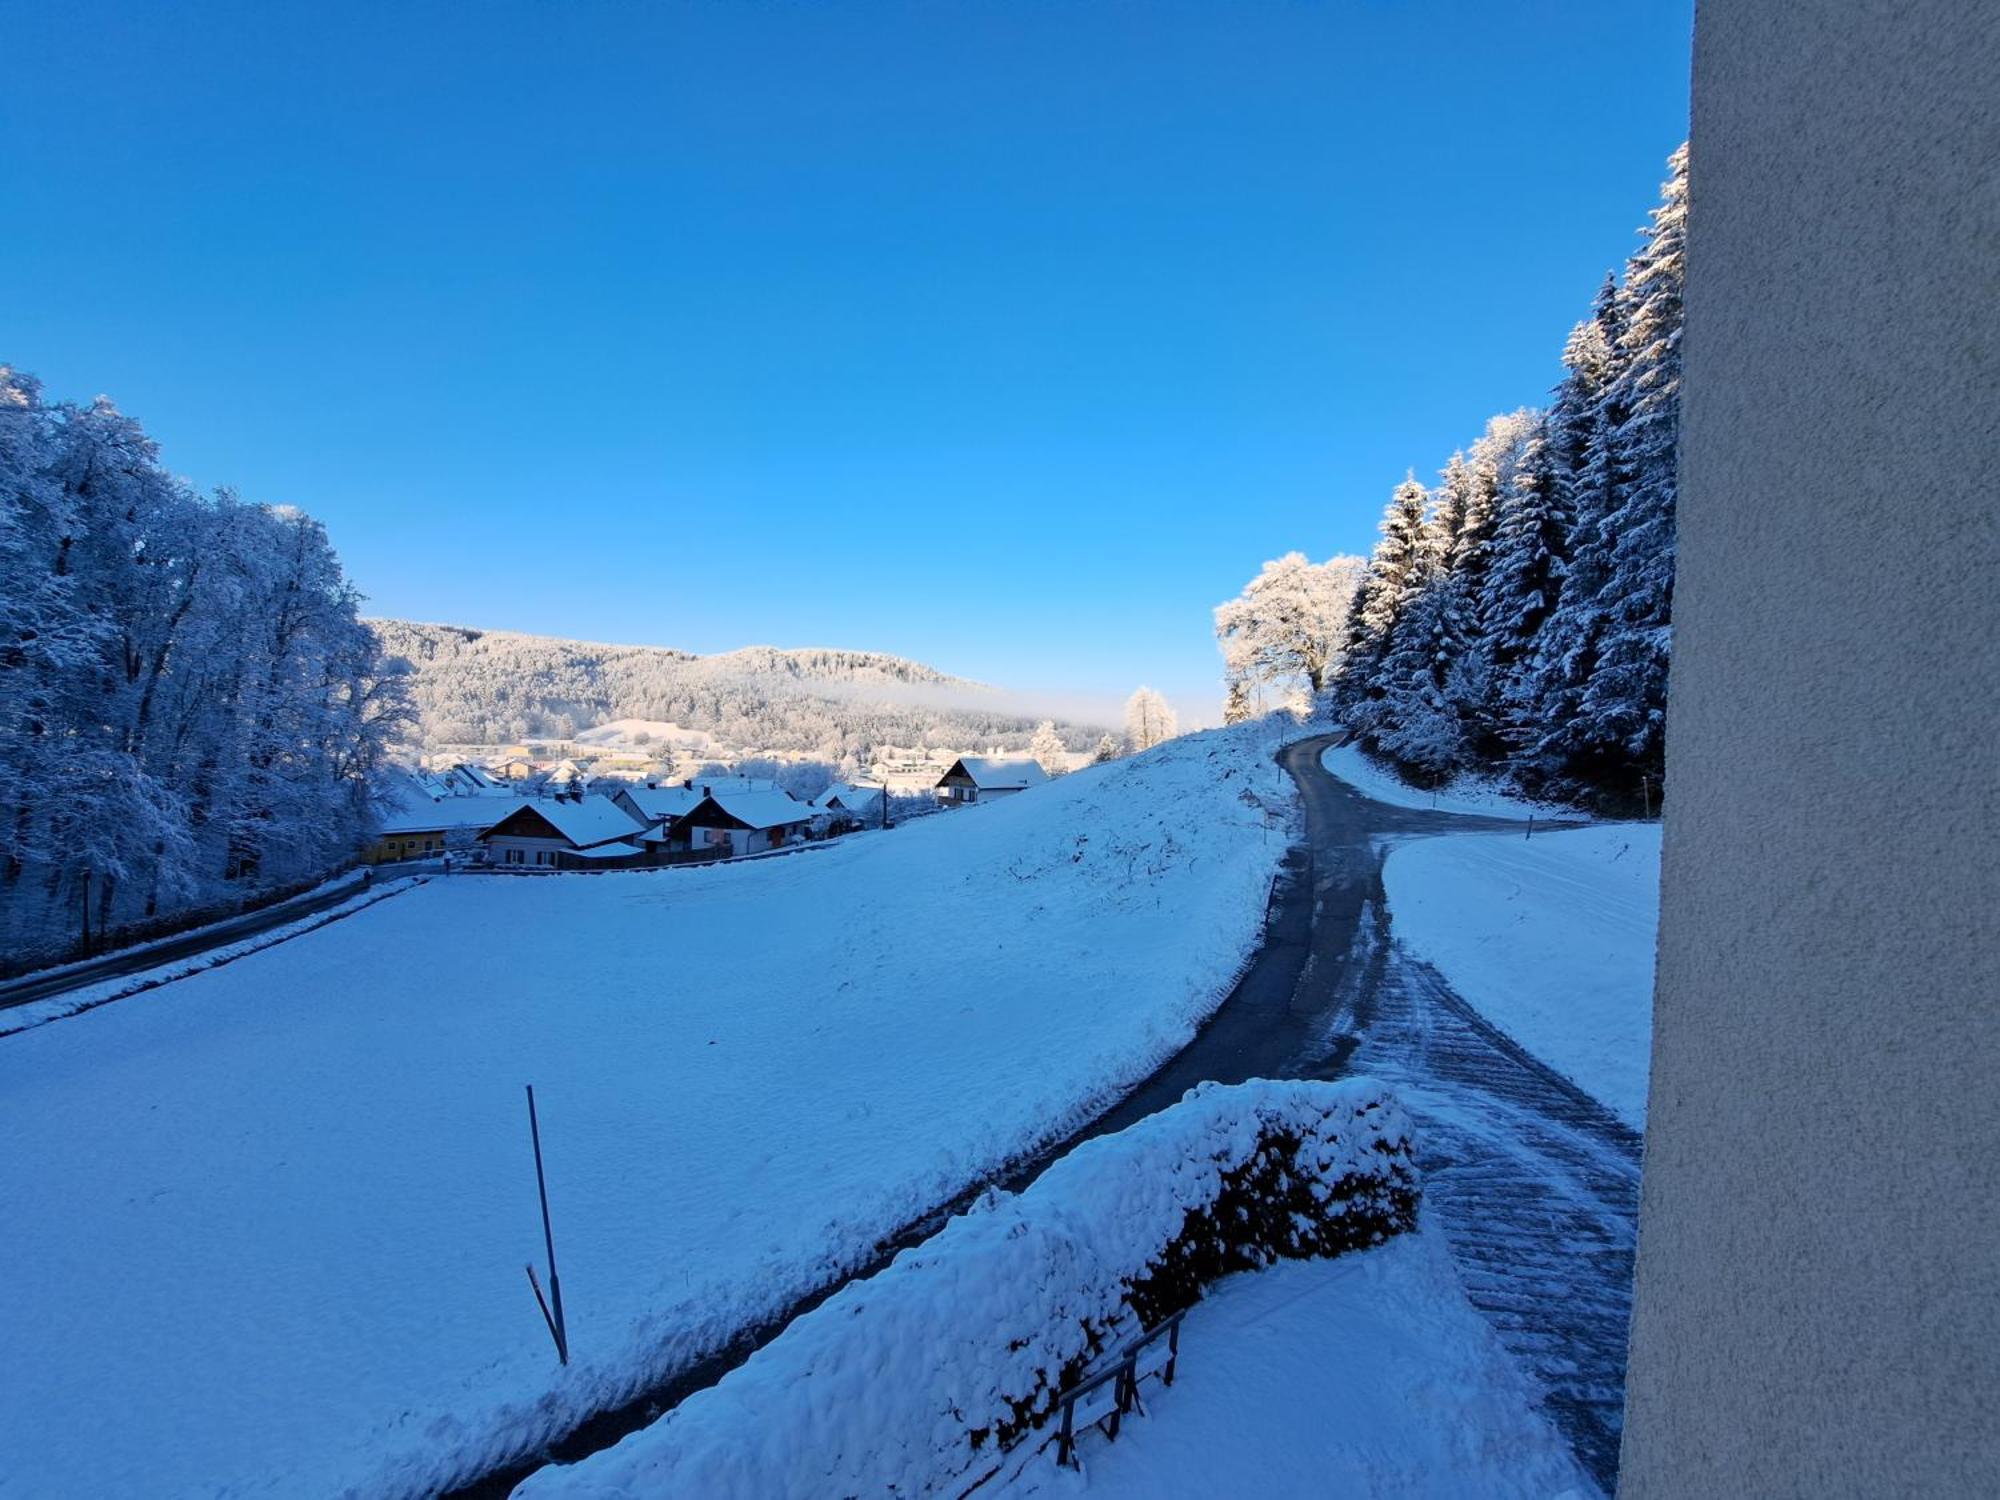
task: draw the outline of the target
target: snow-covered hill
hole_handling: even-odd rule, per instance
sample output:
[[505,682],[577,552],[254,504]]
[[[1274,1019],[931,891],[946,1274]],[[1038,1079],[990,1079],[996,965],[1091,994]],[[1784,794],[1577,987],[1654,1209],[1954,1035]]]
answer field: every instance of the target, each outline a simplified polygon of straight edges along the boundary
[[[724,748],[814,753],[832,757],[881,745],[1027,748],[1037,720],[995,688],[887,654],[820,648],[786,649],[756,646],[705,657],[663,647],[598,644],[537,635],[391,620],[371,620],[388,654],[406,659],[414,670],[412,692],[425,733],[433,742],[500,745],[532,737],[569,737],[612,720],[656,721]],[[1104,726],[1075,725],[1064,736],[1071,749],[1088,749]]]
[[[1088,1118],[1186,1042],[1255,943],[1291,800],[1267,728],[1190,736],[1014,797],[760,863],[627,874],[442,879],[237,963],[0,1041],[1,1281],[24,1289],[8,1318],[8,1356],[35,1376],[10,1388],[10,1421],[35,1438],[12,1447],[0,1490],[25,1494],[419,1493],[467,1476],[626,1396],[870,1256],[883,1234]],[[520,1088],[536,1083],[574,1360],[558,1368],[521,1270],[542,1246]]]

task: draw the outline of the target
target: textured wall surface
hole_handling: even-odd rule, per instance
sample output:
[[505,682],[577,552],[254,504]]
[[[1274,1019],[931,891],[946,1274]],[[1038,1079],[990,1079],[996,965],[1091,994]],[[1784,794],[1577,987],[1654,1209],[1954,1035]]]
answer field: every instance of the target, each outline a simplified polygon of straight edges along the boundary
[[2000,1128],[2000,909],[1995,788],[2000,778],[2000,547],[2000,5],[1989,0],[1702,0],[1696,31],[1677,624],[1668,737],[1669,792],[1651,1103],[1621,1493],[1628,1496],[2000,1495]]

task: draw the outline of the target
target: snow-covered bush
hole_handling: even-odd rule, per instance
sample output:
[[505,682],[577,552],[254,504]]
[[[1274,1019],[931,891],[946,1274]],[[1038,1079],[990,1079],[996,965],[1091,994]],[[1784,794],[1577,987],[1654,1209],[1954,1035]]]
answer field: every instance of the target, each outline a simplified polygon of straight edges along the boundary
[[623,1443],[574,1467],[544,1469],[516,1495],[760,1497],[933,1493],[974,1481],[1007,1446],[1056,1414],[1056,1397],[1109,1349],[1195,1300],[1216,1277],[1286,1258],[1329,1256],[1375,1244],[1414,1225],[1417,1191],[1407,1119],[1392,1095],[1369,1079],[1207,1085],[1129,1130],[1082,1144],[1019,1195],[992,1192],[930,1239],[800,1319],[738,1370]]

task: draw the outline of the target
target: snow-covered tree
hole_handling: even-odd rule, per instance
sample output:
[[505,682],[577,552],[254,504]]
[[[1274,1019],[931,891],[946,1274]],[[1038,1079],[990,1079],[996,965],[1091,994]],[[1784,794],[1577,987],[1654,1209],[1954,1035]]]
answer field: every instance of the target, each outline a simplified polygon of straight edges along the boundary
[[1038,725],[1030,744],[1030,755],[1050,777],[1063,775],[1069,768],[1068,751],[1052,720],[1045,719]]
[[1411,474],[1394,490],[1380,525],[1381,539],[1375,549],[1365,578],[1353,596],[1345,651],[1338,676],[1335,701],[1349,717],[1365,711],[1366,702],[1378,695],[1377,672],[1389,645],[1397,613],[1406,596],[1406,584],[1426,544],[1429,495]]
[[1233,725],[1245,722],[1255,714],[1251,685],[1247,678],[1239,672],[1231,671],[1226,675],[1223,719],[1224,725]]
[[1598,321],[1610,356],[1578,484],[1573,554],[1556,610],[1538,647],[1531,710],[1538,734],[1523,755],[1524,767],[1535,779],[1564,790],[1603,788],[1624,794],[1641,773],[1657,779],[1661,770],[1674,550],[1675,462],[1685,250],[1687,154],[1685,145],[1673,155],[1661,203],[1614,299],[1600,299]]
[[1115,737],[1107,733],[1099,739],[1093,753],[1093,764],[1104,764],[1119,758],[1121,751],[1119,743]]
[[367,837],[386,747],[409,729],[402,673],[356,614],[356,600],[320,527],[296,512],[243,504],[227,493],[203,500],[161,469],[147,436],[109,402],[46,405],[32,379],[0,368],[0,936],[14,953],[57,952],[83,933],[234,899],[238,892],[314,877],[350,857]]
[[1173,737],[1177,732],[1177,719],[1164,697],[1149,687],[1141,686],[1128,699],[1125,712],[1126,737],[1134,752],[1142,752]]
[[1226,678],[1232,683],[1280,683],[1299,678],[1314,696],[1325,690],[1346,644],[1355,595],[1369,567],[1362,558],[1341,555],[1315,565],[1297,551],[1267,562],[1238,597],[1215,608],[1215,632],[1224,657]]
[[1681,296],[1685,258],[1687,152],[1674,154],[1663,196],[1622,283],[1608,277],[1589,319],[1572,332],[1564,354],[1566,373],[1546,414],[1525,411],[1493,419],[1480,441],[1448,464],[1432,497],[1408,479],[1391,500],[1367,582],[1357,596],[1347,651],[1336,681],[1335,704],[1368,741],[1409,768],[1435,778],[1464,767],[1501,768],[1532,790],[1631,797],[1640,779],[1660,777],[1671,611]]

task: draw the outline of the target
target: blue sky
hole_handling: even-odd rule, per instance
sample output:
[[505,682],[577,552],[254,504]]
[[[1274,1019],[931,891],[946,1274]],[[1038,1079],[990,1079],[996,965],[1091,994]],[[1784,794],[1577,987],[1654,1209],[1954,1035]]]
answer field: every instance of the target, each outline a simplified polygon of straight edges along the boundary
[[712,651],[757,642],[882,648],[1014,688],[1111,697],[1144,680],[1211,714],[1217,681],[1208,611],[1278,551],[1366,551],[1387,491],[1410,465],[1426,478],[1495,411],[1538,401],[1557,376],[1561,338],[1632,244],[1685,122],[1690,4],[1051,0],[765,3],[36,6],[12,0],[0,21],[9,57],[0,112],[8,274],[0,291],[0,353],[67,398],[109,393],[153,432],[177,472],[320,515],[376,613]]

